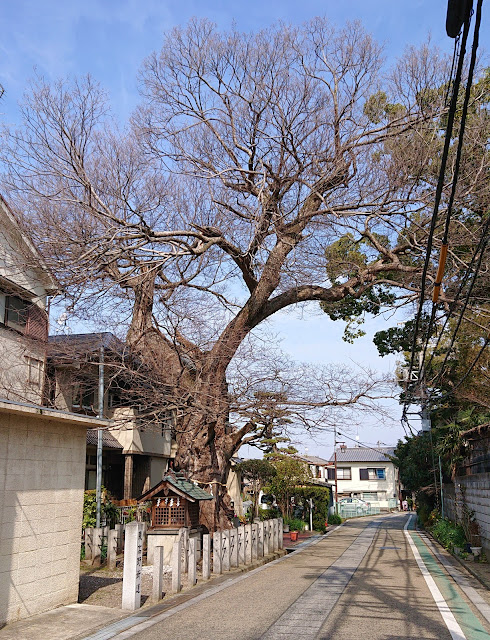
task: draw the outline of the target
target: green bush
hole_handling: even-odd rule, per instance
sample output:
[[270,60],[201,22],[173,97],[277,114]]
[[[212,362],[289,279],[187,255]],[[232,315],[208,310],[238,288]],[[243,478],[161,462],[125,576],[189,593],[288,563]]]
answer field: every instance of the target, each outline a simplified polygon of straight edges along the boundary
[[328,517],[328,524],[333,525],[338,525],[342,523],[342,519],[339,515],[334,513],[335,514],[330,514]]
[[290,531],[303,531],[305,528],[306,524],[303,520],[296,518],[291,518],[285,517],[283,523],[289,525]]
[[[86,490],[84,494],[83,515],[82,528],[91,527],[96,527],[96,490]],[[102,489],[101,519],[105,518],[109,525],[111,526],[117,522],[118,511],[110,499],[107,491],[103,487]]]
[[281,517],[281,514],[278,508],[272,507],[268,509],[259,508],[259,517],[261,521],[265,521],[265,520],[277,518]]
[[453,551],[454,547],[464,548],[467,543],[464,531],[462,526],[455,524],[446,518],[435,521],[435,523],[431,526],[427,528],[437,540],[448,550]]
[[418,519],[419,523],[424,526],[426,523],[430,515],[430,509],[428,505],[424,504],[423,504],[418,507],[417,511]]

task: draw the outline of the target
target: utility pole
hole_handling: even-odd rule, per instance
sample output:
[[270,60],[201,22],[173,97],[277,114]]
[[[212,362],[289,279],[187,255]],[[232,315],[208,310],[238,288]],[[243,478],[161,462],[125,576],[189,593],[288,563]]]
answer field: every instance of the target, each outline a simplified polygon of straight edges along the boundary
[[338,494],[337,471],[337,437],[336,426],[334,429],[334,469],[335,491],[335,512],[338,516]]
[[[103,439],[103,430],[98,427],[97,434],[97,448],[96,471],[96,526],[98,529],[101,525],[101,501],[102,479],[102,461]],[[99,354],[99,374],[98,397],[98,418],[103,420],[104,414],[104,346],[101,345]]]

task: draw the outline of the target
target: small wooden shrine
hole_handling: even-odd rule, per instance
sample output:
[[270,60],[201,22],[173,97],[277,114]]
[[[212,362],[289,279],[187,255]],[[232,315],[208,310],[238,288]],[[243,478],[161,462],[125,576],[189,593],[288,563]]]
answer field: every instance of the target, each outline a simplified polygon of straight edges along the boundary
[[140,497],[137,502],[152,501],[151,513],[151,530],[178,529],[184,527],[197,528],[199,524],[199,501],[204,500],[209,500],[214,497],[185,478],[185,473],[169,471],[159,483]]

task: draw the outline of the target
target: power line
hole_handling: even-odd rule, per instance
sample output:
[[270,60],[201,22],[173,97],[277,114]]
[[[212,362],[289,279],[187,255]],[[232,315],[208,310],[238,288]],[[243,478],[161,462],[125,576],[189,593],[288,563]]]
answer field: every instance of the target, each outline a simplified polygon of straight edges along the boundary
[[456,75],[454,82],[451,102],[448,114],[443,151],[436,190],[434,206],[427,242],[427,249],[421,279],[421,289],[418,310],[416,315],[411,350],[411,355],[408,379],[410,381],[414,365],[419,329],[425,298],[425,291],[427,276],[431,255],[433,239],[437,221],[439,208],[443,190],[445,174],[457,105],[457,99],[459,92],[466,49],[466,44],[468,36],[470,23],[470,16],[464,21],[464,26]]
[[[457,302],[465,285],[477,256],[480,252],[480,257],[468,292],[466,297],[442,367],[436,381],[441,377],[452,349],[480,269],[484,253],[488,240],[487,236],[490,220],[488,219],[478,246],[473,255],[456,295],[439,336],[436,346],[433,350],[427,365],[425,363],[427,351],[432,334],[437,311],[438,296],[442,281],[447,253],[450,222],[458,178],[460,163],[462,155],[463,141],[476,61],[476,53],[479,42],[479,33],[481,22],[481,14],[482,0],[479,0],[477,7],[471,57],[460,126],[452,187],[446,214],[446,218],[439,265],[434,288],[433,305],[424,343],[423,353],[418,374],[419,386],[423,379],[425,372],[432,361],[436,349],[439,344],[446,326],[455,310]],[[423,306],[425,290],[425,277],[423,279],[420,302],[413,336],[409,377],[410,382],[415,357],[418,329]],[[451,105],[453,105],[460,88],[455,80]],[[427,248],[426,265],[430,256],[432,241],[432,236]],[[464,40],[462,46],[462,55],[459,60],[458,71],[461,66],[465,48]],[[446,130],[445,150],[448,140],[449,125]],[[442,169],[445,162],[441,162],[440,180],[444,175]],[[406,400],[402,420],[406,417]],[[435,221],[433,216],[431,228],[435,227]],[[436,217],[437,197],[436,193],[436,206],[433,210]],[[469,28],[469,17],[464,25]],[[475,361],[470,368],[475,367]],[[469,370],[464,378],[468,376]]]

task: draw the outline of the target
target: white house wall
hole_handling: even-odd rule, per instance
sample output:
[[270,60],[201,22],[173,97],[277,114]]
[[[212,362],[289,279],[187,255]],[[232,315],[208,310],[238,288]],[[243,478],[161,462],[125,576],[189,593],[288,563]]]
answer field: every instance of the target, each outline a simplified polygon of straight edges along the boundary
[[[397,482],[395,468],[391,462],[342,462],[337,465],[339,469],[351,467],[351,480],[345,480],[337,479],[338,491],[340,500],[344,494],[356,494],[356,497],[363,497],[362,493],[378,492],[378,501],[380,508],[388,508],[388,500],[397,497]],[[386,471],[386,480],[360,480],[360,470],[368,468],[384,468]],[[383,494],[385,499],[381,499]],[[375,501],[368,500],[370,503]]]

